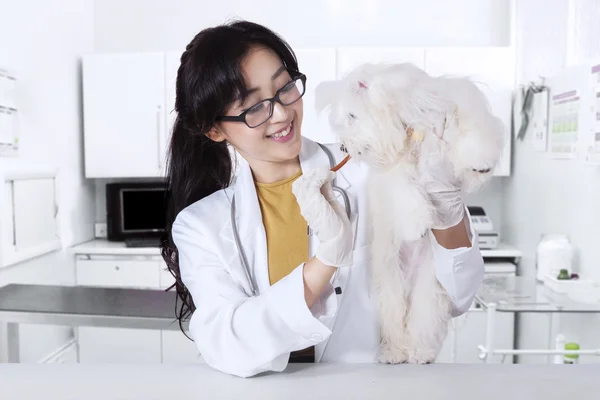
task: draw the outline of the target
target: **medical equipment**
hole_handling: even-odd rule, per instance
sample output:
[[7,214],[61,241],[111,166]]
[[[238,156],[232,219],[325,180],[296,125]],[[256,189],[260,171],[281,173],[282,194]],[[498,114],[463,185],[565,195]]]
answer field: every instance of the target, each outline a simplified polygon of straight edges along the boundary
[[470,221],[474,230],[478,232],[480,249],[494,249],[498,247],[499,241],[499,235],[494,229],[493,223],[482,207],[478,206],[467,206],[470,216]]
[[331,167],[331,171],[336,172],[344,166],[351,157],[350,155],[347,155],[342,161],[332,168]]
[[[240,254],[242,264],[246,274],[246,277],[251,289],[252,296],[257,296],[257,291],[252,281],[250,274],[250,267],[240,240],[235,217],[235,196],[233,196],[231,203],[231,219],[234,238],[236,245]],[[350,200],[345,190],[337,186],[337,178],[332,181],[332,188],[334,192],[338,192],[342,198],[348,218],[350,219],[351,211]],[[330,168],[334,168],[336,164],[333,156],[329,149],[323,145],[319,143],[319,145],[327,155],[330,163]]]

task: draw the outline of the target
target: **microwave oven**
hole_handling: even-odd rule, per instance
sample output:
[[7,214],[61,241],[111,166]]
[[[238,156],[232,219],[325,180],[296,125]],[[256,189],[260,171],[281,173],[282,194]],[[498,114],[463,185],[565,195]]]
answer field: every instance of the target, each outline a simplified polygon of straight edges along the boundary
[[107,239],[111,241],[125,241],[139,239],[153,239],[158,240],[164,234],[166,221],[165,216],[168,197],[168,191],[164,182],[153,182],[143,183],[139,182],[129,183],[106,183],[106,205]]

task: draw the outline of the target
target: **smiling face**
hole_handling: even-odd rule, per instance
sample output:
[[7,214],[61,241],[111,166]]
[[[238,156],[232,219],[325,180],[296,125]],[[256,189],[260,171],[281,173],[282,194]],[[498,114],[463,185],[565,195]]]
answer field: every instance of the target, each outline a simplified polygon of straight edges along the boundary
[[[272,110],[272,116],[268,118],[270,104],[261,101],[274,97],[279,90],[280,99],[287,104],[299,97],[302,89],[302,82],[293,83],[293,78],[285,68],[281,60],[272,50],[261,47],[254,47],[249,52],[241,64],[242,72],[248,93],[244,100],[234,102],[225,113],[226,116],[237,116],[248,110],[246,120],[251,126],[258,125],[252,128],[243,122],[221,121],[210,133],[211,138],[217,141],[226,140],[247,160],[253,171],[259,175],[269,174],[263,170],[281,167],[284,164],[295,164],[301,148],[301,131],[303,112],[303,103],[301,98],[286,107],[276,101]],[[267,118],[266,122],[259,124]]]

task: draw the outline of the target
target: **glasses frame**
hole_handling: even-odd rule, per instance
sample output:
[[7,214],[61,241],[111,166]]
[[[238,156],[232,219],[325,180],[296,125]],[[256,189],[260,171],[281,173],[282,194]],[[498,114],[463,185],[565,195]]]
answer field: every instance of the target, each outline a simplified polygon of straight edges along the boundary
[[[264,99],[258,102],[237,116],[219,116],[215,119],[218,121],[241,122],[245,123],[250,129],[255,128],[267,122],[272,116],[275,105],[274,103],[277,102],[285,107],[295,103],[303,97],[306,91],[306,75],[298,72],[293,76],[292,80],[276,92],[274,96],[271,98]],[[258,125],[252,126],[246,121],[246,116],[252,109],[265,101],[270,102],[270,112],[268,117]],[[280,100],[280,93],[291,85],[296,83],[299,78],[303,84],[303,90],[298,99],[290,103],[285,103]]]

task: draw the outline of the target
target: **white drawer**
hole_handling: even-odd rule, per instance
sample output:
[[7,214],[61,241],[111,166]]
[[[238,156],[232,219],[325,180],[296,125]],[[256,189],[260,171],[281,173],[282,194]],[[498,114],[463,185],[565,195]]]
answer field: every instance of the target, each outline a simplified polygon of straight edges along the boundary
[[76,264],[76,279],[77,285],[87,286],[141,288],[148,289],[159,289],[160,285],[159,270],[162,263],[156,260],[132,260],[115,258],[117,259],[77,259]]

